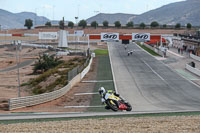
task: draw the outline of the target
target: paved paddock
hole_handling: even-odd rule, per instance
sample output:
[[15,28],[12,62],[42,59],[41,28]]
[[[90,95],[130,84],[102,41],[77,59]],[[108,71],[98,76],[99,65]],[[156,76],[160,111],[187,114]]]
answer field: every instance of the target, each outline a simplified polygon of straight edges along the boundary
[[[157,60],[141,49],[134,43],[128,45],[128,47],[126,51],[123,45],[118,42],[109,42],[109,51],[114,77],[116,87],[119,94],[130,102],[133,107],[133,111],[167,111],[174,110],[172,111],[181,110],[200,110],[200,88],[189,81],[183,78],[179,75],[173,70],[164,65],[162,62]],[[133,54],[128,56],[127,50],[131,50],[133,50]]]

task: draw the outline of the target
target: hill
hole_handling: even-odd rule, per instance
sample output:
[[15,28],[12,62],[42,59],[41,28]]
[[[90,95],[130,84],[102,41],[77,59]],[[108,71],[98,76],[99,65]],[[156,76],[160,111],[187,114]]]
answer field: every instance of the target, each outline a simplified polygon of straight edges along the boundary
[[110,23],[108,24],[112,24],[116,21],[120,21],[123,24],[125,24],[130,21],[132,21],[136,24],[140,24],[142,22],[146,23],[144,24],[149,24],[153,21],[156,21],[160,23],[161,24],[175,25],[177,23],[181,23],[181,25],[186,25],[184,24],[191,23],[192,25],[199,26],[200,24],[200,0],[187,0],[185,1],[172,3],[161,7],[144,13],[139,15],[131,14],[124,14],[120,13],[114,14],[109,14],[101,13],[97,15],[87,19],[87,22],[90,23],[93,21],[97,21],[98,23],[102,23],[102,21],[106,20]]
[[199,26],[200,24],[200,0],[189,0],[185,1],[179,2],[169,4],[161,7],[157,9],[144,13],[136,17],[135,19],[130,19],[132,20],[136,23],[140,23],[143,22],[147,24],[149,24],[153,21],[156,21],[160,23],[161,24],[175,25],[177,23],[181,23],[181,25],[186,25],[184,24],[190,23],[193,25]]
[[37,14],[31,12],[27,12],[15,13],[9,12],[5,10],[0,9],[0,21],[1,29],[11,29],[20,28],[24,28],[25,20],[26,19],[32,19],[33,21],[33,23],[39,24],[43,24],[47,22],[48,21],[50,20],[45,17],[39,16],[37,16]]

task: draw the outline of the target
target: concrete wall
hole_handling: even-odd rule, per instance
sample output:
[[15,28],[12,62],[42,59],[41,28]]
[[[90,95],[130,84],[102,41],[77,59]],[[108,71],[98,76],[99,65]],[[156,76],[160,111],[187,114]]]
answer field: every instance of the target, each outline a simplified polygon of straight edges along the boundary
[[200,61],[200,57],[190,53],[190,57],[195,60]]
[[159,49],[152,47],[149,45],[144,43],[143,45],[148,48],[152,50],[161,56],[163,56],[163,52]]
[[185,69],[193,73],[194,74],[198,75],[199,77],[200,75],[200,70],[191,66],[188,64],[186,64]]

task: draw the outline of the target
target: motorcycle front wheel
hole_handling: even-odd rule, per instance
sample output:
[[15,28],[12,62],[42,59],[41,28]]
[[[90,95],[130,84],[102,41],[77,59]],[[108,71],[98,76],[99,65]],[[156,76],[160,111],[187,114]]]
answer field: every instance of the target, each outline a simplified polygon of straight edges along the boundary
[[118,112],[118,108],[116,103],[114,103],[116,102],[112,100],[108,100],[107,102],[106,100],[106,103],[112,110],[116,112],[117,110]]

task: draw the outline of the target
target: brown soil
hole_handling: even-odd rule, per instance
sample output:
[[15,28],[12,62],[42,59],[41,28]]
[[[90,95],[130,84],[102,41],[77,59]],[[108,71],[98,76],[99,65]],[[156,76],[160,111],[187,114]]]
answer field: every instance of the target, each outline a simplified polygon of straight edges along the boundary
[[[79,83],[71,89],[67,94],[60,98],[51,102],[31,107],[15,110],[10,112],[54,112],[79,111],[83,111],[87,109],[64,109],[64,106],[73,105],[73,106],[80,105],[89,105],[92,95],[76,96],[74,96],[75,93],[88,92],[92,92],[95,84],[93,83]],[[7,102],[9,98],[13,98],[18,97],[18,92],[17,94],[18,89],[17,84],[18,84],[17,75],[17,69],[14,70],[6,72],[0,72],[0,83],[1,81],[0,87],[0,91],[3,93],[0,93],[0,112],[8,112],[7,109]],[[16,65],[15,49],[11,48],[0,48],[0,62],[1,60],[0,66],[1,70],[5,69],[6,68],[11,67]],[[39,53],[44,52],[44,49],[40,50],[41,49],[25,48],[20,52],[20,62],[27,60],[33,59],[38,57]],[[33,67],[32,64],[31,64],[19,69],[20,71],[20,76],[21,84],[26,83],[32,78],[34,78],[38,76],[39,75],[31,75]],[[94,59],[91,70],[90,71],[83,80],[94,80],[96,77],[96,59]],[[30,88],[25,87],[21,87],[21,96],[27,96],[32,95],[32,90],[31,92]],[[105,43],[100,43],[102,44],[90,46],[92,50],[93,50],[97,48],[101,48],[105,49],[106,47]],[[66,61],[78,56],[62,56],[62,59]],[[55,80],[54,78],[50,78],[49,77],[48,82],[42,83],[40,83],[45,85],[50,84],[51,81]],[[5,63],[11,61],[9,60],[13,60],[13,64],[8,65]],[[88,45],[77,45],[82,49]],[[74,46],[69,46],[72,47]]]
[[[180,30],[172,29],[137,29],[115,28],[99,28],[95,29],[90,27],[91,28],[86,28],[84,29],[80,27],[78,29],[76,28],[73,29],[69,28],[65,28],[65,30],[69,31],[70,34],[73,34],[74,32],[74,30],[84,30],[84,33],[87,34],[100,34],[102,32],[117,32],[121,34],[130,34],[134,32],[137,33],[144,33],[161,34],[167,34],[180,33],[184,33],[185,31],[185,29],[178,29]],[[60,30],[59,28],[43,28],[39,29],[30,29],[32,30],[24,29],[13,29],[6,31],[1,31],[0,33],[1,33],[16,34],[14,33],[21,34],[28,33],[37,34],[39,32],[56,32]],[[191,32],[193,31],[192,29]]]
[[[63,96],[62,97],[47,103],[42,104],[30,107],[19,109],[12,111],[5,111],[8,112],[82,112],[87,110],[87,108],[63,108],[66,106],[82,106],[80,105],[86,106],[90,105],[90,102],[92,98],[92,95],[82,95],[77,96],[74,94],[81,93],[93,92],[94,86],[95,88],[95,83],[83,83],[81,82],[76,85],[68,92]],[[94,58],[91,69],[90,70],[87,75],[83,78],[83,82],[85,80],[94,80],[96,79],[97,71],[97,60]],[[0,111],[1,113],[1,109]]]

